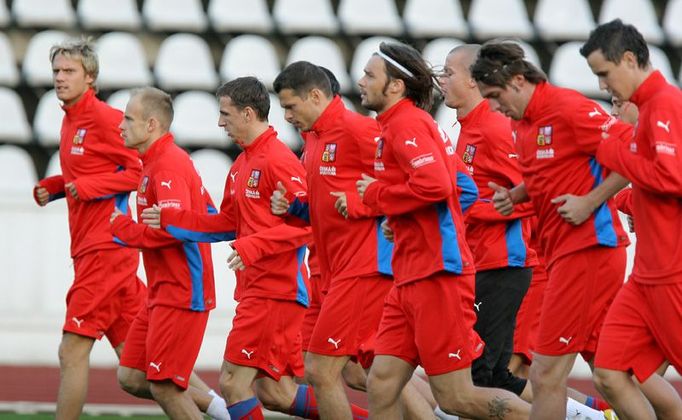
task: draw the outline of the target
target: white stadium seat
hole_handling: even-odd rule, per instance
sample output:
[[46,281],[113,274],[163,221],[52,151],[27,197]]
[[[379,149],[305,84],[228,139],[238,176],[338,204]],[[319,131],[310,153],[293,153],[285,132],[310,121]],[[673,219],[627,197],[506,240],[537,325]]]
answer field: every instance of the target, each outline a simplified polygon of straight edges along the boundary
[[72,27],[76,22],[76,17],[70,0],[14,0],[12,4],[12,13],[17,24],[21,27],[53,27],[65,28]]
[[343,31],[347,34],[354,35],[371,34],[400,35],[403,31],[402,21],[398,13],[394,0],[340,0],[337,13]]
[[202,32],[207,28],[208,24],[207,18],[203,10],[201,0],[145,0],[142,10],[142,14],[148,28],[155,31],[173,31]]
[[590,97],[603,98],[608,98],[608,94],[604,91],[600,90],[598,80],[589,67],[585,58],[580,55],[579,50],[583,44],[582,42],[570,42],[562,45],[556,50],[550,67],[549,74],[550,81],[556,85],[577,90]]
[[201,149],[192,153],[191,156],[194,165],[202,179],[203,184],[208,191],[217,209],[222,201],[226,178],[232,164],[231,159],[223,152],[213,149]]
[[454,37],[467,38],[469,34],[467,24],[464,18],[461,5],[459,0],[407,0],[403,14],[403,19],[408,33],[413,37]]
[[471,4],[468,19],[470,26],[472,35],[479,40],[485,40],[500,37],[516,37],[527,40],[533,38],[533,28],[528,17],[524,2],[521,0],[473,0]]
[[330,0],[276,0],[273,9],[273,18],[281,33],[288,34],[311,33],[332,35],[337,33],[339,28],[339,23],[334,14],[333,7]]
[[336,42],[329,38],[317,36],[308,36],[298,40],[291,46],[287,60],[287,65],[297,61],[308,61],[314,64],[326,67],[335,75],[341,87],[341,92],[346,93],[351,91],[351,84],[342,51]]
[[302,145],[302,140],[297,130],[294,126],[287,122],[284,116],[284,111],[280,105],[278,97],[274,94],[270,94],[270,111],[268,119],[270,123],[278,133],[278,138],[286,144],[292,150],[296,151],[300,149]]
[[560,0],[539,0],[535,9],[534,22],[540,38],[547,41],[587,40],[589,33],[595,26],[595,21],[588,0],[574,0],[570,1]]
[[33,187],[37,181],[37,176],[34,164],[28,153],[20,147],[13,145],[0,145],[0,190],[3,197],[9,194],[31,197]]
[[395,39],[381,36],[366,38],[356,46],[351,63],[350,75],[353,83],[353,88],[358,91],[357,83],[364,74],[364,69],[366,64],[373,54],[379,50],[379,47],[382,42],[397,42]]
[[138,9],[136,0],[79,0],[77,10],[78,17],[83,28],[90,30],[127,30],[133,31],[141,29],[141,17]]
[[220,148],[225,148],[231,143],[223,129],[218,127],[219,105],[215,95],[207,92],[197,91],[188,91],[178,95],[174,100],[174,120],[171,126],[171,130],[175,135],[177,143],[183,146],[206,146]]
[[454,38],[438,38],[429,42],[423,49],[422,54],[427,63],[429,63],[434,67],[440,69],[444,64],[446,58],[450,51],[456,47],[464,44],[462,41]]
[[30,86],[48,86],[53,84],[51,65],[49,59],[49,52],[52,46],[68,39],[69,37],[65,32],[52,30],[47,30],[35,34],[29,41],[24,58],[22,68],[23,77]]
[[229,41],[224,50],[220,66],[220,76],[223,81],[228,81],[238,77],[247,76],[254,76],[261,80],[270,90],[274,80],[281,70],[280,62],[276,50],[270,41],[266,38],[256,35],[241,35]]
[[26,144],[31,141],[31,131],[22,102],[18,94],[14,90],[4,87],[0,87],[0,142],[6,142]]
[[649,50],[650,54],[650,60],[654,69],[660,70],[669,83],[676,84],[676,79],[672,70],[671,64],[666,54],[660,48],[653,45],[648,45]]
[[120,110],[125,113],[125,109],[130,97],[130,89],[123,89],[113,93],[108,97],[106,102],[112,107]]
[[682,46],[682,25],[679,24],[682,22],[682,0],[668,0],[663,19],[663,28],[668,40],[673,46],[678,47]]
[[210,0],[208,6],[208,14],[211,24],[215,31],[220,32],[242,32],[266,34],[272,31],[273,25],[271,17],[268,10],[266,0]]
[[0,27],[4,27],[8,26],[11,20],[10,12],[9,11],[7,7],[6,0],[0,0]]
[[101,89],[116,89],[148,85],[152,83],[152,78],[148,67],[146,55],[138,37],[132,34],[123,32],[111,32],[103,35],[97,40],[96,49],[99,57],[100,71],[97,82]]
[[599,23],[605,23],[617,18],[619,18],[625,23],[633,24],[643,36],[648,43],[660,44],[664,41],[663,31],[659,25],[654,7],[650,0],[604,0],[599,15]]
[[17,85],[19,81],[19,73],[17,69],[17,65],[14,52],[9,39],[5,33],[0,33],[0,85],[11,86],[13,87]]
[[189,90],[193,89],[213,91],[218,85],[218,77],[215,70],[215,64],[209,48],[205,40],[198,35],[179,33],[167,37],[161,44],[155,64],[154,71],[158,86],[165,90]]
[[47,177],[61,174],[61,168],[60,161],[59,150],[56,150],[51,156],[48,163],[46,170],[45,177]]
[[457,113],[455,109],[449,108],[444,104],[441,104],[436,112],[435,119],[438,124],[446,133],[453,143],[453,147],[457,146],[458,137],[461,130],[461,125],[457,119]]
[[63,119],[64,113],[61,107],[61,103],[58,99],[54,90],[50,90],[42,95],[37,106],[33,122],[33,131],[39,143],[44,146],[54,146],[59,145],[61,125]]

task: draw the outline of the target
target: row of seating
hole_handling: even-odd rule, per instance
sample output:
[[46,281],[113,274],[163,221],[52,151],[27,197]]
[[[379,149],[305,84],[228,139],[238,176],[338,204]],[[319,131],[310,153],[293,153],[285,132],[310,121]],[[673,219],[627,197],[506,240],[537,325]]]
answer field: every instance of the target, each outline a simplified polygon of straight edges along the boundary
[[[83,28],[90,30],[140,30],[143,26],[154,31],[179,31],[204,32],[210,27],[219,32],[244,32],[269,33],[276,29],[285,34],[335,34],[341,31],[347,34],[379,34],[396,36],[406,34],[415,37],[431,37],[450,36],[483,39],[500,36],[513,36],[528,40],[537,36],[544,40],[584,39],[595,22],[588,0],[538,0],[532,22],[523,0],[472,0],[466,20],[459,0],[407,0],[401,16],[394,0],[340,0],[335,14],[331,0],[275,0],[271,14],[266,0],[209,0],[205,11],[200,0],[144,0],[140,13],[136,0],[79,0],[75,12],[69,0],[14,0],[10,14],[4,0],[0,0],[0,25],[8,25],[13,19],[19,27],[73,27],[78,20]],[[651,0],[604,0],[598,18],[599,23],[620,17],[637,25],[649,42],[660,45],[666,38],[674,45],[682,45],[682,29],[678,23],[682,20],[682,0],[669,0],[660,25]]]

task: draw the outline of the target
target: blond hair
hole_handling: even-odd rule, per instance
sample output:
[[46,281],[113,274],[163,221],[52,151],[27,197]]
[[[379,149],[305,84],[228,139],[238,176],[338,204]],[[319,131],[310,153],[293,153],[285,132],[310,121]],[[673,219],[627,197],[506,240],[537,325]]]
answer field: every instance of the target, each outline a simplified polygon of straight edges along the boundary
[[98,57],[94,49],[92,38],[83,38],[68,40],[52,46],[50,50],[50,62],[53,63],[56,56],[61,54],[67,58],[80,60],[85,71],[85,73],[93,78],[93,85],[92,87],[96,89],[95,82],[99,73],[99,68]]
[[169,94],[155,87],[144,87],[133,89],[130,94],[130,100],[136,97],[141,106],[143,119],[148,119],[152,117],[156,118],[164,131],[168,131],[173,120],[174,114],[172,99]]

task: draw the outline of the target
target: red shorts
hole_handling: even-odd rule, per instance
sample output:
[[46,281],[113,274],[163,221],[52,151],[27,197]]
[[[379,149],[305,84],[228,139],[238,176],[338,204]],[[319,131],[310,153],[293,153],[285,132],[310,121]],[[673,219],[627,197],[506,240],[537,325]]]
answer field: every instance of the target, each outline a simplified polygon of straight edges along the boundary
[[200,349],[209,315],[209,311],[199,312],[165,306],[158,305],[153,307],[140,310],[131,327],[124,346],[119,365],[146,372],[146,378],[151,381],[157,381],[170,380],[183,389],[187,389],[189,380]]
[[85,254],[74,259],[75,279],[66,296],[67,308],[63,331],[87,337],[98,339],[106,336],[114,348],[124,341],[131,324],[137,313],[143,306],[146,298],[146,287],[136,275],[139,262],[139,251],[123,248],[112,250],[99,250]]
[[543,355],[556,356],[580,352],[586,361],[590,361],[595,354],[600,332],[607,312],[616,294],[623,284],[625,274],[626,252],[624,247],[612,248],[595,246],[569,254],[557,260],[548,269],[549,278],[545,290],[535,352]]
[[277,381],[283,376],[291,376],[302,377],[304,369],[302,357],[301,328],[306,308],[295,302],[255,297],[249,297],[240,301],[237,306],[232,328],[228,336],[224,355],[224,359],[232,364],[257,368],[270,377]]
[[311,336],[320,313],[321,305],[322,301],[321,284],[320,285],[321,279],[319,274],[317,275],[311,275],[309,279],[310,281],[310,301],[309,306],[306,311],[304,317],[301,330],[302,344],[303,351],[307,351]]
[[376,354],[398,357],[415,366],[421,364],[427,375],[438,375],[469,367],[474,359],[480,356],[483,350],[483,343],[474,329],[476,317],[474,310],[475,278],[473,274],[459,276],[443,272],[397,287],[393,287],[387,297],[383,315],[376,340]]
[[666,359],[681,373],[682,371],[682,300],[682,282],[666,284],[644,284],[631,280],[626,283],[618,294],[605,320],[595,360],[595,367],[629,372],[635,375],[640,382],[647,380]]
[[385,298],[393,284],[392,278],[380,275],[372,275],[332,281],[323,304],[307,350],[312,353],[330,356],[349,356],[360,363],[364,368],[370,368],[374,355],[374,342],[382,314]]
[[532,353],[535,349],[541,311],[545,288],[547,284],[548,278],[544,265],[539,265],[534,267],[532,280],[529,288],[524,298],[517,314],[514,338],[513,353],[521,356],[525,364],[530,365],[532,358]]

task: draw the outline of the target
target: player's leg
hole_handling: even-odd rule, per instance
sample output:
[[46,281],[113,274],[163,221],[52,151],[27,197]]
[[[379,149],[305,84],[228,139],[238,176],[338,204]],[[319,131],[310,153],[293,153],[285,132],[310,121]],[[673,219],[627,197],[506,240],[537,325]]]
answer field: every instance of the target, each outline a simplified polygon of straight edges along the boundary
[[637,419],[655,419],[656,415],[653,408],[642,392],[632,380],[628,372],[608,369],[596,368],[593,374],[595,385],[596,387],[618,414],[619,418],[624,420]]
[[[402,390],[399,399],[404,420],[415,420],[434,419],[434,407],[430,404],[429,400],[434,400],[432,396],[425,397],[420,391],[419,386],[426,383],[424,380],[413,374],[409,381],[405,385]],[[430,389],[428,394],[431,394]]]
[[313,387],[315,396],[321,416],[326,419],[351,419],[352,415],[350,405],[341,378],[341,372],[350,358],[349,356],[330,356],[308,352],[306,361],[305,376],[307,381]]
[[352,360],[349,360],[344,367],[342,371],[342,376],[344,381],[349,388],[356,390],[366,392],[367,373],[363,367],[358,363]]
[[176,385],[173,381],[167,380],[163,381],[151,381],[150,390],[154,398],[159,404],[167,415],[172,419],[189,419],[202,420],[203,416],[192,399],[188,392]]
[[412,376],[415,366],[398,357],[385,355],[376,355],[368,376],[368,389],[369,411],[373,419],[378,420],[384,419],[389,420],[401,418],[401,409],[399,401],[402,390]]
[[640,388],[645,396],[649,401],[653,408],[657,418],[662,419],[671,419],[678,420],[682,419],[682,400],[677,391],[663,376],[668,363],[664,363],[659,370],[648,378],[644,383],[639,384]]
[[251,416],[255,419],[263,419],[262,409],[256,398],[251,386],[258,373],[258,369],[247,366],[240,366],[224,360],[222,365],[220,379],[220,386],[221,392],[228,405],[228,410],[232,419],[237,420],[244,418],[247,419]]
[[60,382],[57,401],[56,419],[79,419],[87,394],[88,384],[89,362],[90,353],[94,343],[94,338],[82,336],[68,332],[64,332],[59,348],[60,378]]

